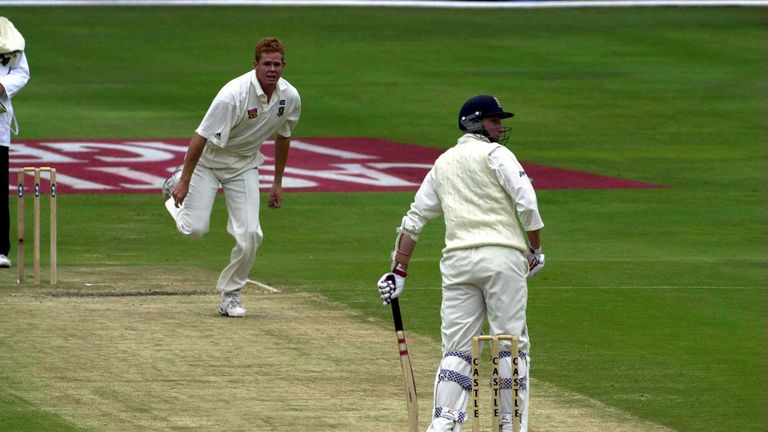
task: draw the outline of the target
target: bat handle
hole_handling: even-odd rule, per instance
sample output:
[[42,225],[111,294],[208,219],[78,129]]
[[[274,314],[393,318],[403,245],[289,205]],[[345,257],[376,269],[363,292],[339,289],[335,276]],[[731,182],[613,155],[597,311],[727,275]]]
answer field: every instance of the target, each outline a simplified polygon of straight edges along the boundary
[[398,298],[393,298],[390,303],[392,310],[394,325],[396,331],[403,331],[404,329],[400,308]]

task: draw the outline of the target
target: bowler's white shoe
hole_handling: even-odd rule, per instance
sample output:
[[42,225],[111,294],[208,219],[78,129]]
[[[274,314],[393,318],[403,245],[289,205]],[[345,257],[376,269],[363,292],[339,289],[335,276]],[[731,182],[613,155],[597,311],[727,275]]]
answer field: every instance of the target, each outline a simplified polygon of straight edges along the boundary
[[180,209],[175,206],[175,202],[173,198],[168,198],[165,202],[165,206],[168,211],[176,223],[178,224],[179,214]]
[[168,200],[171,196],[172,191],[174,186],[180,179],[182,172],[182,168],[178,168],[164,181],[162,189],[162,193],[164,200]]
[[11,266],[11,261],[5,255],[1,254],[0,255],[0,268],[10,268]]
[[246,314],[246,309],[242,306],[239,293],[232,293],[228,294],[223,294],[218,310],[219,314],[230,317],[244,317]]

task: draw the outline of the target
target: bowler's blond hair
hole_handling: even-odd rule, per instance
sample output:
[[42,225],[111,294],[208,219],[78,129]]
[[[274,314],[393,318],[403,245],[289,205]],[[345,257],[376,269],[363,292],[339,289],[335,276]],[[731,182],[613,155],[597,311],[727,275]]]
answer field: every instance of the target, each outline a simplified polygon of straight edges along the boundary
[[283,43],[276,37],[264,37],[256,43],[255,52],[255,59],[257,63],[260,59],[261,55],[265,53],[270,53],[277,52],[281,54],[283,58],[283,62],[285,62],[285,56]]

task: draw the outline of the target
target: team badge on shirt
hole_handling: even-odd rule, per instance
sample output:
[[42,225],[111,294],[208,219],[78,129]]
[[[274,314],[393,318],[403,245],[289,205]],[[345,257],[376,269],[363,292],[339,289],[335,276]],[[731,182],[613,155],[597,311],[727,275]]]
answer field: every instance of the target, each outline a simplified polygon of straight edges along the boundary
[[286,100],[282,99],[278,102],[279,107],[277,116],[280,117],[284,115]]
[[258,117],[258,107],[250,109],[247,110],[248,118],[251,119]]

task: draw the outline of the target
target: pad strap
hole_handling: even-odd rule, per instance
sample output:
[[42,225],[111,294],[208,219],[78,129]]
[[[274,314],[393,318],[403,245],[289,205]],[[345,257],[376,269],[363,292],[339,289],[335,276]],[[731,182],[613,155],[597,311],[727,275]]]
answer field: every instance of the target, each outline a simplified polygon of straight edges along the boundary
[[450,351],[452,352],[446,352],[443,357],[445,358],[450,357],[457,357],[463,360],[469,364],[471,365],[471,356],[468,354],[460,352]]
[[438,377],[438,382],[449,381],[454,382],[458,384],[465,390],[470,390],[472,382],[469,376],[460,373],[452,370],[446,369],[440,369]]
[[[512,378],[502,377],[500,379],[499,386],[502,390],[506,389],[507,390],[512,389]],[[527,382],[527,376],[523,376],[519,378],[519,388],[522,392],[522,390],[527,390],[528,387]]]
[[466,417],[466,413],[462,411],[457,411],[447,407],[437,406],[439,407],[435,407],[434,414],[434,418],[444,418],[455,421],[461,423],[465,421]]
[[[501,359],[509,357],[511,358],[511,352],[507,351],[502,351],[501,353],[500,351],[499,358]],[[520,359],[524,359],[527,357],[527,353],[522,351],[519,353],[519,357]]]

